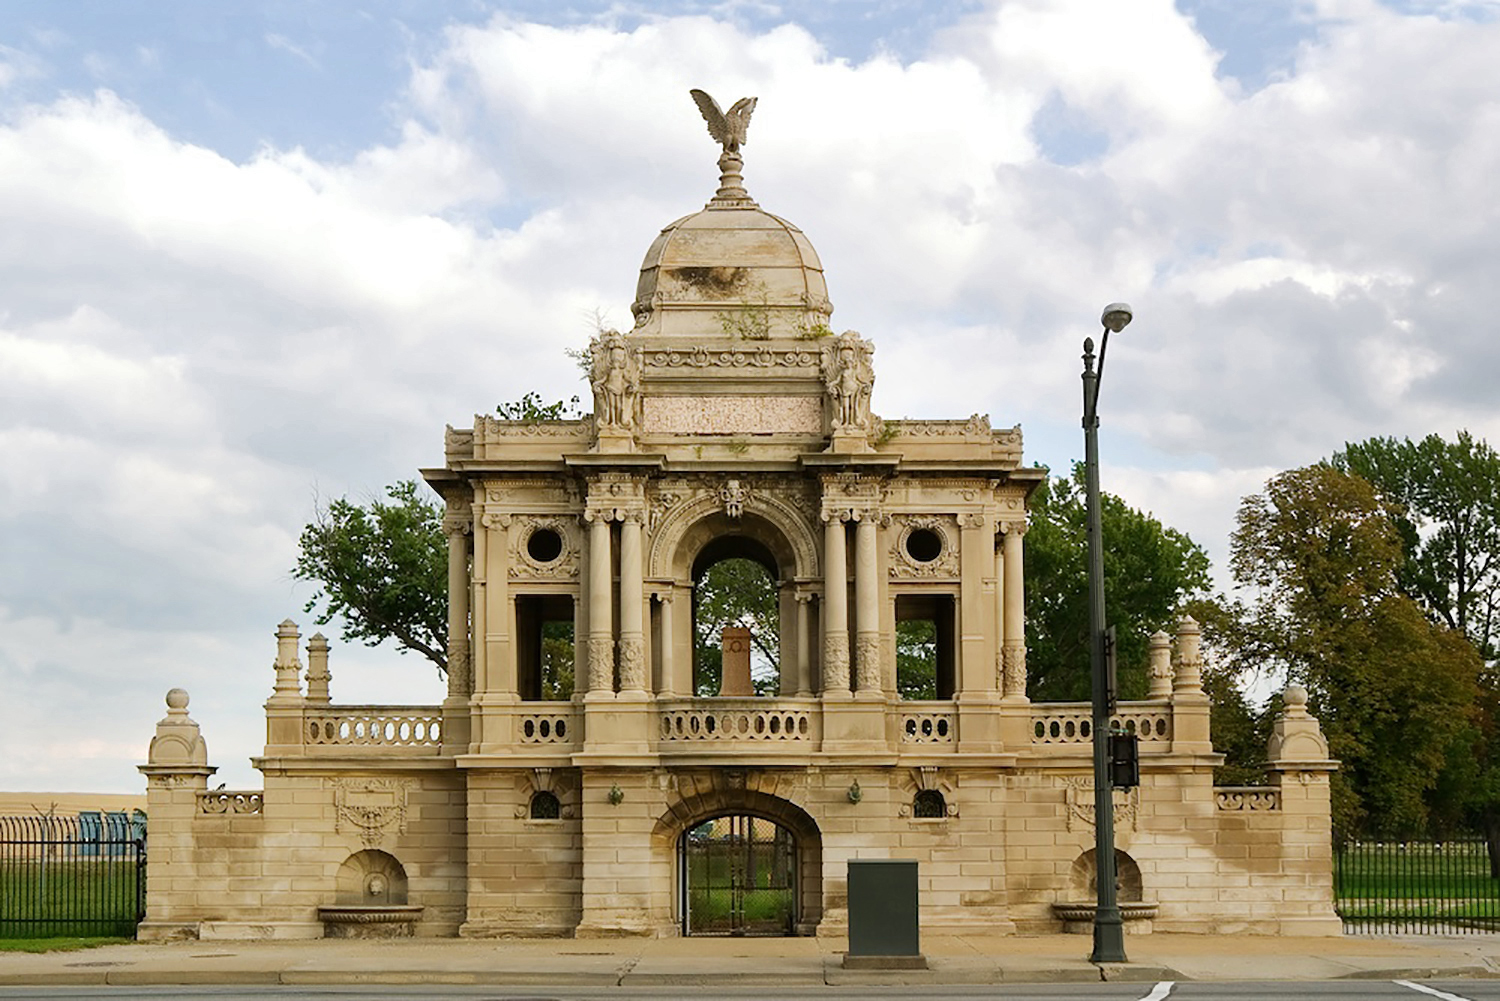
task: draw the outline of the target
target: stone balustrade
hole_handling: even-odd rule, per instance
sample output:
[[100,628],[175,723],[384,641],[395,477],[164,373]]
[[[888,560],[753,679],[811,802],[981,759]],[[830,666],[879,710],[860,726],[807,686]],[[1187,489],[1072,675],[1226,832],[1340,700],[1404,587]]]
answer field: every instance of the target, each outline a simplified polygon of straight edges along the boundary
[[263,810],[263,792],[259,790],[230,790],[219,789],[197,793],[196,797],[198,814],[207,815],[242,815],[261,814]]
[[1214,791],[1216,806],[1219,811],[1244,812],[1262,812],[1275,811],[1281,809],[1281,792],[1279,788],[1250,786],[1248,787],[1216,787]]
[[[1092,711],[1088,703],[1034,703],[1032,713],[1032,743],[1036,745],[1089,743],[1092,739]],[[1172,718],[1170,706],[1160,703],[1121,703],[1116,714],[1111,717],[1112,726],[1116,729],[1135,734],[1145,748],[1153,744],[1167,744],[1172,738]]]
[[523,744],[568,745],[577,743],[581,737],[581,729],[577,724],[571,705],[564,703],[543,712],[525,712],[516,717],[516,741]]
[[660,704],[658,740],[663,743],[702,741],[784,742],[811,744],[819,739],[816,712],[805,705],[789,704],[787,700],[751,699],[715,700],[710,705],[705,699]]
[[957,713],[950,703],[943,703],[941,708],[919,711],[906,710],[900,713],[899,733],[902,744],[921,744],[954,745],[957,737]]
[[346,707],[308,708],[304,715],[304,744],[312,746],[337,746],[342,748],[371,747],[387,748],[402,747],[437,748],[441,741],[442,717],[437,707],[347,706]]

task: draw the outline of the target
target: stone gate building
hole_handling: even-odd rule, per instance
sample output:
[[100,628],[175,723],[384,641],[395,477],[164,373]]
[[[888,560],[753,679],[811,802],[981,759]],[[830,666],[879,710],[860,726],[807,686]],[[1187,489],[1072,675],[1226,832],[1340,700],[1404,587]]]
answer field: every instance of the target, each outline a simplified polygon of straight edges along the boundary
[[[832,333],[822,264],[805,235],[752,201],[741,180],[734,107],[719,123],[721,184],[704,209],[667,225],[645,253],[629,333],[602,332],[588,351],[595,411],[583,420],[513,421],[484,416],[446,434],[444,467],[423,472],[446,503],[450,613],[448,695],[440,706],[339,706],[330,701],[327,641],[311,636],[303,665],[296,625],[281,624],[259,791],[208,790],[208,752],[180,689],[171,693],[147,763],[150,827],[148,918],[141,937],[301,937],[378,932],[449,936],[753,933],[840,934],[847,926],[845,864],[856,857],[918,859],[923,925],[1042,932],[1088,918],[1094,841],[1088,705],[1032,703],[1027,697],[1023,567],[1028,495],[1044,474],[1023,464],[1020,427],[993,429],[988,418],[884,421],[870,411],[874,347],[855,332]],[[1217,789],[1195,624],[1185,619],[1175,637],[1153,637],[1150,698],[1120,705],[1119,721],[1141,737],[1141,787],[1116,796],[1117,854],[1128,930],[1333,933],[1327,746],[1296,688],[1274,730],[1266,786]],[[743,659],[727,652],[718,696],[700,696],[695,673],[695,588],[717,562],[748,558],[767,571],[779,596],[778,661],[756,695]],[[896,681],[897,622],[930,622],[935,699],[903,700]],[[575,692],[559,701],[544,651],[550,638],[571,636],[576,654]]]

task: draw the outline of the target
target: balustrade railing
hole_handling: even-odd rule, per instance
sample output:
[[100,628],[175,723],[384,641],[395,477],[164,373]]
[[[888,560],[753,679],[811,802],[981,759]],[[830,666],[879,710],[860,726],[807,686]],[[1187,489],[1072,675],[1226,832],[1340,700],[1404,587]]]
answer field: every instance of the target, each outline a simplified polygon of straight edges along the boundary
[[1214,791],[1217,810],[1224,811],[1266,812],[1279,810],[1281,806],[1280,789],[1273,787],[1252,787],[1216,787]]
[[952,708],[935,708],[930,710],[916,711],[904,711],[900,713],[900,739],[903,744],[954,744],[957,734],[957,714]]
[[435,747],[440,745],[442,721],[440,712],[434,707],[347,706],[309,709],[305,713],[305,744],[312,745],[402,747]]
[[198,814],[211,815],[249,815],[262,813],[264,803],[263,792],[259,790],[225,790],[220,789],[197,793]]
[[531,712],[523,713],[517,717],[517,741],[526,744],[570,744],[579,741],[581,734],[575,724],[575,718],[570,707],[565,707],[542,712]]
[[[1092,713],[1087,703],[1034,703],[1032,713],[1032,744],[1058,744],[1089,743],[1092,739]],[[1170,741],[1172,732],[1171,706],[1161,703],[1125,703],[1111,718],[1112,728],[1137,735],[1143,745]]]
[[813,742],[817,739],[815,714],[811,709],[768,700],[723,700],[723,705],[706,706],[701,702],[666,707],[660,711],[658,737],[661,742],[713,741]]

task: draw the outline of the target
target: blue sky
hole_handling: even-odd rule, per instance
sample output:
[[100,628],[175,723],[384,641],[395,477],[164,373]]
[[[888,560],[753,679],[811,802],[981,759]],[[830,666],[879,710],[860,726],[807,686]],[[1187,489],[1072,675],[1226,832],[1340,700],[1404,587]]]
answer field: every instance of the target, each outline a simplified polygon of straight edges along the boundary
[[[714,189],[714,152],[685,90],[760,97],[745,170],[752,194],[808,232],[827,268],[836,329],[856,328],[877,344],[875,409],[889,417],[991,415],[995,425],[1023,424],[1029,460],[1061,469],[1078,457],[1078,347],[1107,301],[1130,300],[1138,317],[1111,352],[1104,416],[1105,486],[1204,542],[1222,570],[1237,501],[1273,475],[1375,434],[1473,433],[1500,441],[1500,413],[1492,389],[1500,218],[1491,189],[1500,168],[1500,34],[1493,3],[1350,0],[1003,0],[783,3],[15,2],[0,12],[0,455],[0,683],[18,693],[0,707],[0,789],[130,791],[165,689],[183,684],[229,785],[251,785],[276,621],[302,613],[309,591],[289,578],[298,533],[319,498],[366,495],[441,459],[441,429],[534,389],[550,399],[585,393],[566,350],[585,343],[598,316],[624,327],[640,258],[659,226],[699,206]],[[442,685],[414,658],[335,644],[335,699],[346,702],[436,702]]]

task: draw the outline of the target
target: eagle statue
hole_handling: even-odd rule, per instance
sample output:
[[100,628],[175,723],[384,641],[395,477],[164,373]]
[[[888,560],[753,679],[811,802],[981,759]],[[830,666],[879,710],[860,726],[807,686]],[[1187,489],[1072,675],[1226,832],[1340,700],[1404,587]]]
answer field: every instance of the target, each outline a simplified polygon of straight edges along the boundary
[[747,142],[746,135],[750,118],[758,99],[754,97],[743,98],[734,103],[726,115],[715,101],[707,92],[693,88],[690,93],[707,124],[710,135],[721,144],[725,153],[737,153],[740,147]]

